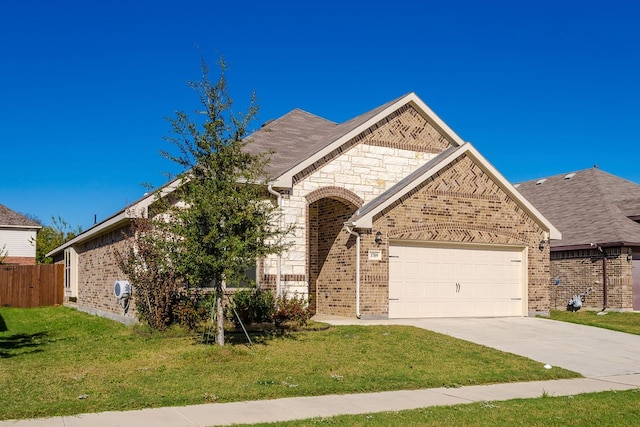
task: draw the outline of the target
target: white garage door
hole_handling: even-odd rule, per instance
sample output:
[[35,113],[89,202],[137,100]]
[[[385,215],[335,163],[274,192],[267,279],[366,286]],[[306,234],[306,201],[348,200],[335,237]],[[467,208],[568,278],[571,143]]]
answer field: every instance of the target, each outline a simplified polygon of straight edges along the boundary
[[427,246],[403,242],[390,244],[389,253],[389,318],[446,317],[519,316],[526,314],[525,263],[522,248],[505,248],[462,246]]

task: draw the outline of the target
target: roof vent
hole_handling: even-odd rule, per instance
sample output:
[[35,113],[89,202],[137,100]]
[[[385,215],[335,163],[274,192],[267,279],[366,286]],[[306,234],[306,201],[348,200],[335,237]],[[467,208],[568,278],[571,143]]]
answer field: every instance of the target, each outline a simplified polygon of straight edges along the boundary
[[544,183],[546,180],[546,178],[545,178],[538,180],[536,183],[536,185],[540,185]]
[[568,180],[574,177],[575,175],[575,173],[571,173],[567,174],[564,178],[566,180]]

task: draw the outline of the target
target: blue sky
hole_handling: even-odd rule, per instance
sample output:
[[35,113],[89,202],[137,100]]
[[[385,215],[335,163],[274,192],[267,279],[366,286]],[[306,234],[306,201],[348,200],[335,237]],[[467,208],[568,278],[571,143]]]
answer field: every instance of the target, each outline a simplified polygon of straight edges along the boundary
[[401,3],[370,1],[245,1],[23,0],[0,2],[0,203],[14,210],[36,216],[46,225],[54,215],[85,229],[123,208],[146,192],[142,184],[163,185],[166,172],[177,172],[158,152],[172,147],[162,139],[170,134],[167,118],[177,110],[190,112],[197,108],[197,98],[184,82],[200,77],[200,52],[212,66],[222,54],[229,64],[227,75],[237,111],[242,111],[254,90],[261,108],[256,127],[297,107],[339,123],[409,92],[415,92],[463,139],[471,142],[511,183],[598,166],[605,171],[640,183],[640,30],[640,3],[632,1],[493,1],[406,1]]

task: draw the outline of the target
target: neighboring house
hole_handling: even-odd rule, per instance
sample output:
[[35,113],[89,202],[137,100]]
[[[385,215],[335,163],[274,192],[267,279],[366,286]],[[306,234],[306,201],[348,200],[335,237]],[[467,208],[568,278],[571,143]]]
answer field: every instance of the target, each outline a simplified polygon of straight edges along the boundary
[[569,299],[574,295],[584,294],[584,307],[591,308],[625,310],[640,310],[640,185],[607,173],[596,167],[516,184],[519,191],[562,232],[562,239],[551,242],[551,291],[552,305],[559,308],[566,307]]
[[35,243],[38,230],[42,227],[38,223],[0,204],[0,259],[4,258],[2,264],[34,265],[36,262],[36,247]]
[[[340,125],[298,109],[268,123],[249,137],[248,149],[254,152],[274,151],[268,172],[274,178],[268,189],[283,211],[283,222],[297,226],[291,249],[281,256],[258,260],[256,267],[257,283],[280,294],[297,292],[308,297],[314,313],[369,318],[464,316],[520,316],[549,312],[549,239],[561,238],[560,233],[470,144],[461,139],[412,92]],[[77,297],[77,306],[114,316],[120,314],[112,292],[114,281],[123,278],[114,261],[113,250],[122,246],[131,212],[148,207],[153,200],[150,195],[76,237],[51,253],[60,262],[66,259],[69,296]]]

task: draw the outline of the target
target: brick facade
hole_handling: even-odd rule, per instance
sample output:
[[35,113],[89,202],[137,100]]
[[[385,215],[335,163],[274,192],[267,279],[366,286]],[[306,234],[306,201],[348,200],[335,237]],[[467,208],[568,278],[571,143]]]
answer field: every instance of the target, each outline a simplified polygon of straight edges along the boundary
[[[355,316],[355,238],[344,230],[343,224],[361,205],[370,201],[432,158],[438,150],[447,149],[448,141],[422,122],[429,129],[419,132],[412,108],[408,108],[370,130],[359,135],[339,149],[340,155],[329,155],[297,175],[297,181],[283,203],[289,221],[297,223],[299,232],[294,239],[295,245],[283,261],[283,274],[305,274],[306,280],[286,283],[284,289],[309,295],[316,312],[344,316]],[[523,210],[471,159],[463,158],[450,165],[422,186],[404,197],[398,204],[375,219],[373,230],[384,232],[384,242],[380,246],[373,241],[376,232],[361,230],[361,293],[360,310],[362,315],[388,315],[388,244],[391,239],[508,245],[527,248],[528,313],[549,313],[549,249],[538,249],[540,241],[545,238],[544,230]],[[382,250],[382,261],[367,261],[368,249]],[[267,263],[265,269],[273,273],[274,263]]]
[[[539,250],[539,243],[544,237],[544,230],[534,221],[476,164],[467,156],[447,166],[436,176],[430,179],[375,217],[372,230],[361,234],[361,300],[360,309],[362,316],[388,315],[388,288],[389,278],[388,253],[390,240],[409,240],[426,242],[469,243],[495,245],[507,245],[526,248],[528,271],[528,314],[549,314],[549,248]],[[350,264],[344,271],[355,272],[355,256],[348,256],[354,253],[354,238],[343,232],[335,244],[343,250],[334,257]],[[353,304],[348,307],[339,307],[326,313],[353,316],[356,309]],[[382,261],[372,261],[367,259],[368,250],[382,250]],[[339,290],[350,288],[344,281],[355,282],[351,273],[345,276]],[[384,237],[380,245],[373,240],[378,230]],[[340,275],[339,270],[335,268],[335,274]],[[317,299],[324,299],[321,293]],[[355,295],[351,299],[355,304]]]
[[[557,251],[551,252],[550,294],[552,307],[561,310],[566,309],[569,300],[572,296],[587,293],[584,299],[583,309],[600,310],[604,307],[603,278],[603,255],[596,249],[582,249],[584,250]],[[627,258],[631,253],[630,248],[618,247],[608,247],[603,249],[607,255],[607,309],[626,311],[632,310],[633,304],[632,294],[633,280],[633,263]]]
[[35,265],[36,261],[35,257],[14,257],[8,256],[3,259],[3,264],[25,265]]
[[[325,198],[337,199],[358,208],[375,198],[434,157],[450,145],[449,141],[432,126],[411,105],[406,105],[365,131],[359,134],[334,151],[296,175],[293,188],[283,196],[282,203],[286,224],[295,224],[296,233],[291,239],[293,246],[283,258],[281,273],[283,277],[282,285],[285,290],[315,297],[309,290],[317,291],[310,266],[314,264],[309,248],[311,237],[306,230],[315,227],[313,210],[308,207]],[[261,267],[269,280],[276,275],[276,257],[270,257],[264,261]],[[344,301],[330,303],[348,307]],[[284,276],[300,280],[284,280]]]
[[125,237],[125,229],[120,228],[106,233],[77,246],[78,258],[78,286],[77,305],[96,313],[120,320],[132,319],[136,317],[135,303],[132,299],[128,312],[125,317],[122,307],[118,306],[113,291],[113,285],[116,280],[127,280],[127,278],[118,267],[116,255],[116,251],[123,250],[126,242]]
[[326,198],[309,205],[309,264],[309,295],[314,296],[315,310],[319,313],[329,313],[342,316],[352,316],[355,309],[355,262],[354,237],[345,232],[343,225],[354,213],[358,207],[340,200]]
[[[439,132],[409,102],[294,175],[292,188],[280,191],[284,225],[296,227],[290,239],[291,247],[280,259],[281,288],[288,293],[296,292],[310,297],[312,308],[319,313],[353,317],[356,312],[356,237],[346,231],[344,225],[359,209],[382,194],[452,145],[449,138]],[[545,238],[545,231],[518,203],[511,199],[476,160],[462,155],[376,216],[371,230],[357,229],[361,240],[360,311],[363,316],[388,316],[389,279],[388,252],[390,240],[401,240],[511,246],[523,249],[527,257],[528,308],[530,313],[549,313],[549,248],[539,249],[539,242]],[[122,316],[122,309],[116,305],[113,289],[113,281],[124,278],[117,265],[115,251],[123,248],[126,240],[121,230],[114,230],[77,245],[79,277],[78,304],[114,316]],[[274,289],[279,265],[276,255],[259,261],[257,276],[260,285]],[[378,261],[367,260],[370,249],[382,250],[382,259]],[[378,231],[383,235],[382,243],[376,243],[373,238]],[[136,315],[132,304],[128,317]]]

